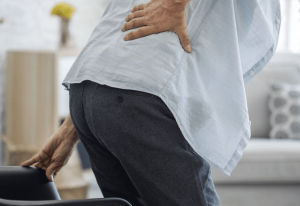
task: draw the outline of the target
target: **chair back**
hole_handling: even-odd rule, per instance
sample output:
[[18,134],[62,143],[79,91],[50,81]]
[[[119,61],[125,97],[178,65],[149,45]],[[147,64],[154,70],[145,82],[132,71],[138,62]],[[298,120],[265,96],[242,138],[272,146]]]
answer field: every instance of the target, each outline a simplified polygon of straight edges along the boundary
[[0,199],[13,200],[59,200],[61,199],[54,183],[48,180],[43,169],[38,168],[34,167],[8,166],[0,166]]

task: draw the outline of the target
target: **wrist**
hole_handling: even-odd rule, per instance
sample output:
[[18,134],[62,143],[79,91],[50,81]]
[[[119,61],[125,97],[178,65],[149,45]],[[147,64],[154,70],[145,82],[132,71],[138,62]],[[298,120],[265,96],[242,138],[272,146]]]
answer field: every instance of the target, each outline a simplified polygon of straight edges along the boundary
[[79,140],[79,138],[73,125],[68,126],[66,125],[62,125],[60,128],[62,134],[66,140],[74,144]]
[[162,0],[162,5],[169,8],[175,8],[173,7],[177,8],[175,7],[181,8],[185,8],[188,3],[191,0]]
[[191,0],[171,0],[176,4],[178,4],[187,3]]
[[71,119],[70,114],[68,116],[63,123],[59,129],[63,136],[69,141],[75,144],[79,139],[78,134],[77,136],[76,130],[73,124]]
[[191,0],[162,0],[168,2],[170,5],[172,3],[174,5],[185,5]]

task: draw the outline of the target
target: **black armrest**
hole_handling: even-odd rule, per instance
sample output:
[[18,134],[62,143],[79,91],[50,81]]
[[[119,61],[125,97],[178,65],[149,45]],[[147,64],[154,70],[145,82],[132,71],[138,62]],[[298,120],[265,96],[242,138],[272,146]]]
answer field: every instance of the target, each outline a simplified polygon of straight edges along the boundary
[[96,199],[92,199],[72,200],[58,200],[38,201],[22,201],[6,200],[0,199],[0,205],[3,206],[130,206],[132,205],[125,200],[118,198],[94,198]]
[[2,166],[0,169],[0,198],[4,199],[19,200],[60,200],[59,194],[54,183],[49,181],[45,175],[45,171],[39,168],[33,167],[9,166]]
[[132,206],[129,202],[120,198],[97,198],[93,199],[71,200],[60,200],[60,196],[54,183],[49,181],[48,180],[45,174],[45,171],[39,168],[33,167],[8,166],[2,167],[0,166],[0,206],[58,206]]

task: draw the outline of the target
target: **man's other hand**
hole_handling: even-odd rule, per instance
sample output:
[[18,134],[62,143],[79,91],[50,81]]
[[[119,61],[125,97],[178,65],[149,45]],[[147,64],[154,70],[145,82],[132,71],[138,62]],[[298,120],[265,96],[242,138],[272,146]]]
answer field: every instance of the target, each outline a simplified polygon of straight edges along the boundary
[[35,155],[30,159],[22,163],[21,166],[28,166],[32,165],[36,167],[40,168],[46,171],[46,175],[49,181],[53,181],[53,179],[60,170],[68,161],[72,152],[74,147],[79,139],[73,124],[71,120],[70,113],[63,124],[56,132],[52,137],[50,137],[44,147]]
[[154,34],[166,31],[172,31],[176,33],[179,37],[182,46],[185,51],[191,53],[192,49],[189,38],[187,32],[186,15],[185,10],[187,3],[188,5],[189,0],[152,0],[145,4],[141,4],[134,7],[131,11],[132,13],[128,14],[125,19],[128,22],[123,25],[122,30],[123,32],[131,29],[140,28],[129,33],[124,36],[124,40],[131,40],[146,36],[152,34]]

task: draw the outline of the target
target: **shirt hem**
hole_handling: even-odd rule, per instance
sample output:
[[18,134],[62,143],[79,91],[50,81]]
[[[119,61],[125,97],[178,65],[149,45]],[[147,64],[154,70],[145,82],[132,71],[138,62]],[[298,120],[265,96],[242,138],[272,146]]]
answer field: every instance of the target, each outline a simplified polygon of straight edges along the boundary
[[245,149],[248,144],[251,137],[250,133],[245,129],[245,124],[249,124],[249,120],[247,118],[244,124],[242,132],[242,137],[234,153],[228,163],[224,168],[222,171],[223,172],[227,175],[230,176],[230,175],[234,168],[235,168],[242,157],[243,153]]
[[67,79],[62,82],[62,84],[68,91],[70,88],[70,84],[75,83],[80,83],[85,80],[90,80],[101,84],[105,84],[109,86],[116,87],[124,89],[129,89],[138,90],[143,92],[147,92],[155,95],[161,98],[168,107],[174,116],[179,127],[182,132],[185,139],[195,151],[198,154],[203,158],[209,163],[230,177],[230,174],[236,166],[241,158],[244,150],[248,143],[250,138],[249,132],[245,128],[246,124],[249,124],[249,120],[246,118],[242,128],[237,134],[243,134],[236,148],[233,152],[233,154],[227,163],[225,167],[221,167],[215,163],[210,160],[198,150],[195,146],[193,139],[188,136],[182,125],[181,120],[177,115],[168,98],[168,91],[169,85],[172,81],[173,77],[177,75],[177,72],[175,72],[166,83],[164,87],[160,90],[159,94],[152,91],[146,91],[140,88],[139,89],[128,86],[124,87],[124,85],[115,83],[106,77],[102,77],[98,78],[88,75],[83,75],[79,78],[72,78],[72,80],[67,80]]
[[195,151],[196,152],[209,163],[218,169],[222,172],[229,176],[238,163],[239,161],[242,157],[243,152],[245,149],[250,139],[250,132],[244,128],[247,125],[249,125],[249,121],[248,118],[246,118],[242,127],[240,131],[239,130],[239,134],[242,133],[241,139],[240,140],[237,146],[228,162],[225,167],[221,167],[210,160],[198,150],[197,150],[193,141],[186,133],[183,126],[182,125],[180,118],[178,118],[177,114],[169,103],[168,96],[167,94],[162,92],[162,93],[158,95],[165,103],[172,112],[181,131],[182,131],[183,135],[187,141]]
[[107,78],[107,76],[99,78],[94,77],[89,75],[83,75],[79,78],[72,78],[72,80],[68,80],[68,79],[63,80],[62,84],[65,88],[65,90],[69,90],[70,88],[70,84],[72,84],[81,83],[82,81],[89,80],[99,84],[104,84],[109,86],[118,88],[123,89],[135,90],[145,92],[150,93],[154,95],[159,96],[159,94],[154,92],[150,90],[146,90],[142,88],[137,89],[136,87],[128,86],[130,85],[124,86],[123,84],[119,84],[112,81],[110,81],[114,79],[112,78]]

